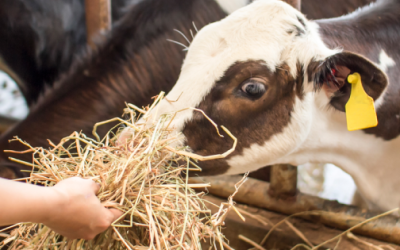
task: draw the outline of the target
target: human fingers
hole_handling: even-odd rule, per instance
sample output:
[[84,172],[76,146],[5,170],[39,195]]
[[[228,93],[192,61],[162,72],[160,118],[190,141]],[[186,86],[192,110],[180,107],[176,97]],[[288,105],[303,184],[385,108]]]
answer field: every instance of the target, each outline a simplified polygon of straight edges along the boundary
[[107,210],[109,210],[113,216],[112,222],[116,221],[119,218],[124,214],[123,212],[117,209],[113,208]]
[[131,138],[134,134],[134,130],[131,128],[127,127],[120,133],[116,142],[116,146],[122,146],[126,144],[130,137]]
[[103,232],[109,228],[113,222],[119,218],[123,215],[123,212],[122,212],[117,209],[112,209],[105,208],[101,209],[103,210],[102,214],[97,217],[97,222],[91,225],[95,225],[97,226],[91,228],[91,230],[86,230],[86,232],[82,232],[85,234],[80,237],[89,240],[93,238],[98,234]]
[[96,195],[97,195],[101,187],[100,184],[97,183],[92,180],[87,180],[91,182],[91,185],[92,189]]

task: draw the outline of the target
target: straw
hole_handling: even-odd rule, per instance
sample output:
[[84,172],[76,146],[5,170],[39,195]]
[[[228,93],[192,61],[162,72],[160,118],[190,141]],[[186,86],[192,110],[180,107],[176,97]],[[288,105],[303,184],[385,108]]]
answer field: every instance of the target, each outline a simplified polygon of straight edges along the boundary
[[[92,139],[81,133],[75,132],[64,138],[57,144],[50,142],[51,148],[32,147],[27,143],[18,138],[14,139],[30,147],[26,152],[33,152],[33,163],[14,160],[34,168],[28,182],[50,187],[67,178],[77,176],[95,181],[101,185],[98,197],[104,206],[116,208],[124,212],[123,216],[113,223],[109,229],[89,241],[83,240],[71,240],[57,234],[42,224],[24,223],[17,225],[7,238],[0,243],[0,248],[10,242],[10,249],[49,249],[53,250],[98,249],[202,249],[201,242],[208,242],[215,247],[217,241],[221,250],[226,246],[230,249],[221,231],[227,212],[234,206],[232,196],[227,203],[221,205],[220,211],[213,216],[203,201],[204,193],[196,193],[192,188],[205,188],[210,184],[188,184],[188,172],[192,170],[200,171],[195,164],[197,160],[206,160],[224,157],[235,149],[236,139],[225,127],[221,128],[233,139],[233,147],[227,153],[209,157],[198,156],[190,152],[187,147],[178,145],[176,136],[172,135],[172,129],[168,127],[174,114],[165,114],[153,123],[146,122],[151,116],[151,111],[162,98],[161,93],[150,108],[140,108],[128,103],[125,113],[129,120],[116,118],[96,124],[93,131],[97,140]],[[95,130],[100,126],[118,120],[133,131],[131,137],[123,144],[118,140],[121,130],[114,134],[115,129],[108,132],[101,141]],[[245,181],[238,183],[238,188]],[[141,116],[141,122],[137,122]]]

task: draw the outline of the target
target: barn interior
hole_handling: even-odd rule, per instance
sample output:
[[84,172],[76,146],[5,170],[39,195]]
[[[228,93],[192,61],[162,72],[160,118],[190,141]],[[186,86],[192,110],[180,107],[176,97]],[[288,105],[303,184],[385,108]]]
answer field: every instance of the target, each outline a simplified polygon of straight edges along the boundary
[[[247,220],[243,221],[234,211],[230,211],[226,219],[223,233],[229,241],[230,249],[400,249],[400,225],[398,212],[375,211],[367,206],[357,191],[357,187],[351,176],[331,163],[308,163],[298,166],[285,164],[269,166],[250,174],[248,179],[235,196],[236,207]],[[0,54],[0,132],[4,133],[28,116],[35,102],[25,96],[20,77],[3,62]],[[111,37],[109,34],[114,26],[112,15],[117,16],[122,20],[130,8],[143,1],[133,0],[118,3],[124,7],[119,9],[110,2],[116,0],[78,0],[85,4],[85,21],[86,42],[83,46],[88,50],[95,50]],[[288,3],[298,7],[310,19],[330,18],[344,15],[375,1],[367,0],[337,0],[329,2],[314,0],[287,0]],[[207,190],[199,189],[208,193],[206,199],[215,204],[222,204],[235,190],[235,184],[240,181],[242,175],[233,176],[192,178],[190,183],[206,182],[212,184]],[[220,1],[224,9],[233,10],[253,1]],[[10,172],[0,168],[0,177],[10,178]],[[54,79],[62,78],[69,69],[62,69]],[[69,4],[79,2],[71,0],[53,0]],[[186,44],[186,39],[182,37],[176,42]],[[43,88],[37,98],[45,92],[51,85]],[[0,242],[7,232],[0,232]],[[210,206],[213,213],[217,212],[217,208]],[[25,5],[26,0],[16,0]],[[73,131],[65,131],[64,137]],[[38,4],[46,4],[41,1],[37,0]],[[76,18],[73,14],[68,18]],[[73,60],[82,60],[77,57]],[[86,55],[91,56],[89,51]],[[73,30],[68,32],[78,32]]]

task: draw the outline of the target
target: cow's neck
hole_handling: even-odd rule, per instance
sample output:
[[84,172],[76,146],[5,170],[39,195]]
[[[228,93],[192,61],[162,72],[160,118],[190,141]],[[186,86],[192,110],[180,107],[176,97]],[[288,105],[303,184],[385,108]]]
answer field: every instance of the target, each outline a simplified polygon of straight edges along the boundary
[[[397,192],[398,184],[396,180],[400,174],[400,155],[398,151],[400,147],[400,138],[388,141],[378,137],[365,134],[363,131],[347,131],[346,125],[345,114],[331,109],[328,112],[326,108],[314,105],[312,117],[313,121],[311,126],[309,135],[305,141],[296,151],[285,157],[280,161],[297,165],[307,162],[324,163],[332,163],[341,168],[353,177],[361,194],[368,200],[370,208],[382,210],[388,210],[400,206],[400,200]],[[384,204],[378,207],[376,204]]]
[[349,15],[332,19],[319,20],[317,22],[320,27],[320,33],[325,43],[332,48],[341,47],[346,50],[362,54],[380,66],[381,69],[386,72],[389,78],[389,85],[382,98],[378,99],[378,109],[377,107],[379,125],[375,128],[365,130],[366,133],[388,140],[392,140],[398,137],[400,133],[400,56],[398,48],[398,41],[400,41],[400,8],[400,2],[392,0],[381,0],[375,4],[364,8]]
[[[296,164],[307,162],[333,163],[352,175],[361,193],[370,203],[370,207],[386,210],[399,206],[400,200],[396,191],[396,179],[400,174],[400,155],[397,150],[400,146],[400,76],[399,72],[400,64],[400,54],[397,48],[400,37],[400,3],[392,0],[383,0],[370,7],[366,7],[352,14],[342,17],[317,21],[320,28],[320,34],[329,48],[341,48],[364,55],[377,64],[387,73],[389,80],[389,85],[384,94],[384,98],[379,98],[377,108],[379,125],[375,128],[359,131],[348,132],[346,128],[345,113],[334,110],[327,111],[326,107],[320,107],[315,104],[314,119],[310,135],[303,145],[294,153],[288,157],[287,161]],[[380,207],[376,207],[375,204],[384,204]]]

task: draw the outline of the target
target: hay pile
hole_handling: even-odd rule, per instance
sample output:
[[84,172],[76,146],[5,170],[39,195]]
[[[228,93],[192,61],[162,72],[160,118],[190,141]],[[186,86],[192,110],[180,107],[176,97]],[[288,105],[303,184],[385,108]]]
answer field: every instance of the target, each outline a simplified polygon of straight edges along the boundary
[[192,188],[207,187],[207,184],[188,184],[188,177],[182,177],[181,172],[200,171],[195,162],[195,155],[188,152],[186,148],[171,147],[177,138],[172,136],[168,125],[173,118],[169,115],[163,115],[154,125],[146,125],[146,122],[138,123],[138,112],[144,120],[149,119],[146,115],[163,97],[162,93],[150,108],[144,110],[129,104],[124,113],[130,118],[126,120],[117,118],[95,125],[94,134],[97,126],[117,120],[135,130],[131,139],[123,146],[116,143],[118,136],[110,132],[101,140],[95,140],[76,132],[65,138],[57,145],[51,143],[52,149],[34,148],[21,140],[17,139],[29,147],[28,151],[34,153],[33,164],[25,163],[34,167],[29,182],[46,186],[52,186],[64,179],[76,176],[91,179],[101,185],[98,197],[105,206],[117,208],[126,213],[106,231],[90,241],[80,240],[70,240],[54,232],[42,224],[27,223],[19,224],[1,244],[0,248],[10,242],[10,249],[176,249],[201,249],[201,241],[208,241],[215,249],[217,245],[222,249],[224,245],[229,248],[224,237],[221,233],[221,227],[228,210],[233,206],[232,198],[213,216],[202,200],[204,193],[196,193]]

